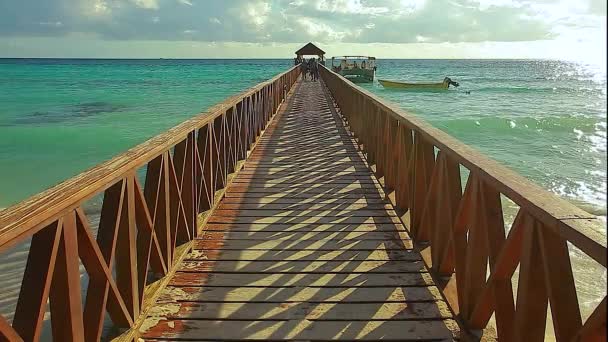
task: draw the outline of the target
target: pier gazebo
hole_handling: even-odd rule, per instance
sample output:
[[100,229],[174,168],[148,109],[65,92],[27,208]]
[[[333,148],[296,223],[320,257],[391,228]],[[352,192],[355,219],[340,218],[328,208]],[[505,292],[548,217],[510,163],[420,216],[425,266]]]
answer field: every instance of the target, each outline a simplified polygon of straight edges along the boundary
[[325,52],[311,42],[309,42],[301,48],[295,52],[296,56],[297,59],[301,59],[305,56],[317,56],[321,64],[325,65],[325,61],[324,56]]

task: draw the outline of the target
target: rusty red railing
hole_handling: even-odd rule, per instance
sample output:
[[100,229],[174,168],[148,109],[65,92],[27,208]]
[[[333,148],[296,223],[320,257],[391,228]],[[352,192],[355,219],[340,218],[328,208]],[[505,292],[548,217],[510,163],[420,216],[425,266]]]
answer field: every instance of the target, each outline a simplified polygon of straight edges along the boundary
[[[442,286],[443,294],[463,326],[475,334],[491,335],[487,328],[494,314],[497,338],[506,341],[542,341],[546,335],[547,308],[549,303],[555,338],[559,341],[606,341],[606,296],[583,323],[569,252],[569,243],[596,262],[598,269],[605,271],[607,257],[605,236],[601,236],[597,227],[603,225],[596,217],[581,210],[489,159],[436,128],[390,104],[326,68],[321,68],[321,75],[350,131],[397,209],[421,251],[426,264]],[[506,234],[502,197],[512,200],[519,208],[513,223]],[[513,278],[518,267],[517,291],[514,297]],[[468,177],[462,175],[461,168],[467,169]]]
[[[229,175],[237,170],[299,76],[299,68],[291,69],[240,94],[116,157],[31,198],[0,212],[0,252],[6,252],[10,247],[31,239],[27,263],[12,324],[0,315],[0,340],[17,341],[36,341],[40,338],[48,300],[53,340],[59,341],[98,341],[101,337],[106,311],[114,325],[124,330],[134,327],[153,301],[155,291],[189,248],[191,240],[197,236],[203,215],[217,204],[224,188],[231,182]],[[82,206],[84,202],[103,193],[103,202],[96,237]],[[89,280],[86,292],[81,286],[79,263],[83,265]],[[141,182],[137,171],[145,171],[145,180]]]

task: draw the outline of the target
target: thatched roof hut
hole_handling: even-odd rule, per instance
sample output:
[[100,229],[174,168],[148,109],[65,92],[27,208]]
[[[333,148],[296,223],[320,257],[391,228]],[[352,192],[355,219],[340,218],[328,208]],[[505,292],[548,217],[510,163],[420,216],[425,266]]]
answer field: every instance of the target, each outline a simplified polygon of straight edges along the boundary
[[310,42],[295,52],[295,54],[299,57],[305,56],[308,55],[314,55],[318,56],[320,60],[324,60],[324,56],[325,52],[313,44],[313,43]]

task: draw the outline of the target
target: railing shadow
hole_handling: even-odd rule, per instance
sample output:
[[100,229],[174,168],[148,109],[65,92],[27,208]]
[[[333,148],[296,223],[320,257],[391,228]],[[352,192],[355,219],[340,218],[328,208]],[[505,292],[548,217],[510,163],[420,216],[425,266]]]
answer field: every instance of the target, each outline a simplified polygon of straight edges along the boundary
[[[169,286],[159,298],[159,309],[153,313],[165,318],[147,333],[176,338],[261,338],[271,340],[292,339],[329,339],[337,336],[348,339],[427,338],[452,336],[455,329],[450,312],[428,274],[405,229],[354,145],[336,113],[331,109],[319,83],[302,82],[285,111],[271,124],[208,222],[203,235],[195,242],[193,252],[182,264]],[[171,304],[174,310],[165,311]]]

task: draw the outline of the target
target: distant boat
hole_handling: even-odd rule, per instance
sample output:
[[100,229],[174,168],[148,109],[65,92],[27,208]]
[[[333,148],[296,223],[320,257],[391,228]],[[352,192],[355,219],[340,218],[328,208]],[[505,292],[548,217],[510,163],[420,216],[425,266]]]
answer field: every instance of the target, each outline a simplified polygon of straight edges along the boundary
[[[376,69],[376,58],[369,56],[340,56],[336,57],[332,57],[332,64],[331,66],[333,71],[341,75],[354,83],[368,83],[373,82]],[[333,65],[336,60],[340,61],[338,65]],[[358,59],[360,63],[356,63]]]
[[377,80],[383,87],[388,88],[409,89],[413,90],[418,89],[448,89],[451,84],[455,87],[459,87],[459,83],[451,80],[448,76],[442,82],[438,83],[415,83],[401,82],[385,80]]

